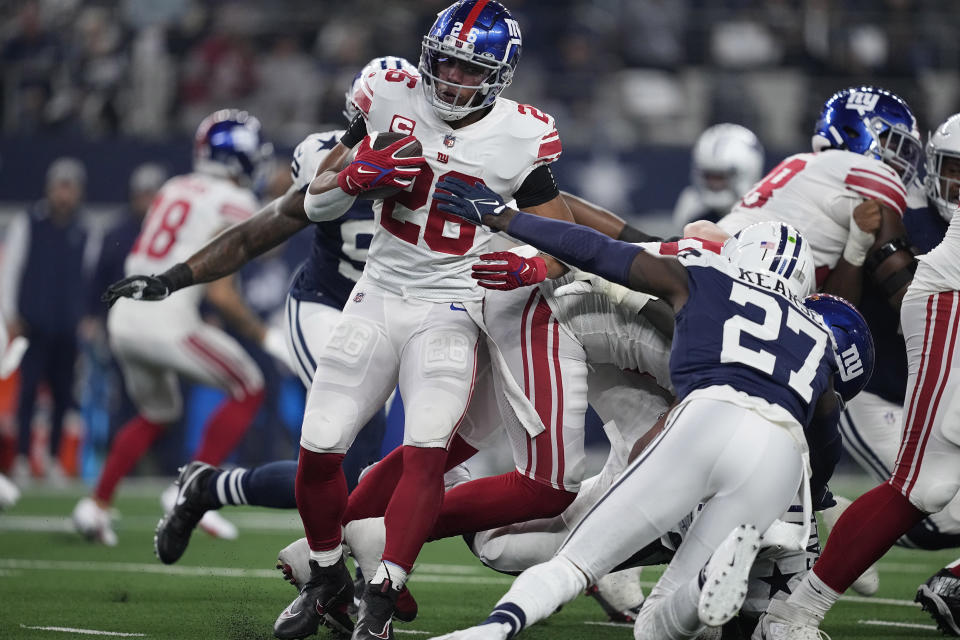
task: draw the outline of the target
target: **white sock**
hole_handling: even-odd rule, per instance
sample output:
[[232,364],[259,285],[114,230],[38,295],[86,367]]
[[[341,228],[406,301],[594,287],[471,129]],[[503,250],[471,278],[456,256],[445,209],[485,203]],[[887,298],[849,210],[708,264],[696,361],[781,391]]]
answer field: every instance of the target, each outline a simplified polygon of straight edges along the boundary
[[642,640],[650,639],[665,640],[689,640],[697,637],[705,627],[700,621],[697,613],[700,591],[697,579],[695,577],[690,583],[664,597],[648,598],[636,620],[634,628],[634,638]]
[[319,566],[331,566],[337,563],[342,556],[342,546],[338,545],[337,547],[331,550],[323,551],[315,551],[311,549],[310,554],[310,559],[316,561]]
[[525,571],[516,579],[508,592],[498,601],[496,610],[507,606],[517,607],[522,613],[522,626],[529,626],[550,616],[558,607],[571,601],[584,591],[587,585],[586,575],[563,556],[557,556],[548,562],[533,566]]
[[398,591],[402,590],[408,577],[407,572],[399,566],[394,563],[386,561],[381,561],[373,577],[369,582],[372,584],[381,584],[386,580],[390,580],[393,588]]
[[814,615],[820,621],[839,598],[840,594],[829,587],[811,570],[787,599],[789,603],[795,604],[805,609]]

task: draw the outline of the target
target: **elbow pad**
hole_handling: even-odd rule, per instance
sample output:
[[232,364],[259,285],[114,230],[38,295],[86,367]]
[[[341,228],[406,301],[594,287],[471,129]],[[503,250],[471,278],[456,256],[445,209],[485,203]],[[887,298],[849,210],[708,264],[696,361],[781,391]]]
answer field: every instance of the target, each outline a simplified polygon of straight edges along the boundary
[[335,220],[347,212],[356,200],[356,196],[350,195],[339,188],[335,188],[320,194],[311,194],[308,189],[304,196],[304,210],[307,217],[314,222],[323,222]]

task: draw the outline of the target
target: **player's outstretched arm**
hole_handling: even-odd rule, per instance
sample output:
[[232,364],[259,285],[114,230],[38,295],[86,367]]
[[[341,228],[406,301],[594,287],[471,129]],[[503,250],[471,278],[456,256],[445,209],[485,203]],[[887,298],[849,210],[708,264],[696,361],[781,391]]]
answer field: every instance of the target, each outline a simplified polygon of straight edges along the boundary
[[111,304],[121,297],[145,300],[162,300],[175,291],[195,284],[211,282],[234,272],[255,257],[276,246],[310,223],[303,213],[303,194],[292,190],[266,206],[249,219],[225,230],[183,263],[178,263],[160,275],[136,275],[125,278],[109,286],[102,296],[103,301]]
[[686,269],[676,260],[668,257],[660,258],[649,254],[635,245],[612,239],[594,230],[570,222],[555,220],[516,211],[505,206],[501,198],[482,183],[471,185],[452,177],[440,182],[434,194],[441,210],[476,224],[484,224],[494,229],[500,230],[549,254],[561,261],[614,282],[668,300],[675,309],[682,307],[688,296]]

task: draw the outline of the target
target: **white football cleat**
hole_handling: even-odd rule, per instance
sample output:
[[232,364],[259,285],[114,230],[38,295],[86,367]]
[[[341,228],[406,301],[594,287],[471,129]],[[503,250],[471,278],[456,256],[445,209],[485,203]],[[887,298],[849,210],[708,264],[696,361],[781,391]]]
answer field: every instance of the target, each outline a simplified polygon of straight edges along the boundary
[[784,600],[772,599],[769,604],[766,612],[762,614],[750,640],[830,640],[829,635],[819,629],[819,620],[811,613],[799,606]]
[[760,537],[755,525],[738,525],[720,544],[714,552],[701,573],[701,593],[698,606],[698,615],[702,623],[714,627],[722,626],[737,614],[742,606],[747,593],[749,574],[755,558],[760,548]]
[[0,510],[13,507],[20,497],[20,492],[17,486],[4,475],[0,473]]
[[[855,592],[862,596],[872,596],[879,590],[879,575],[875,564],[873,564],[858,577],[851,586]],[[833,495],[837,504],[821,512],[823,517],[824,523],[828,531],[832,531],[836,523],[842,514],[852,503],[849,499],[841,496]]]
[[284,579],[301,591],[311,575],[309,563],[310,559],[310,550],[306,538],[304,537],[293,542],[278,553],[276,568],[281,571]]
[[112,516],[109,510],[101,508],[93,498],[87,497],[81,499],[74,508],[72,515],[73,524],[78,532],[89,540],[112,547],[118,545],[118,538],[112,527]]
[[[215,538],[227,540],[234,540],[238,538],[238,530],[236,526],[215,510],[208,510],[201,518],[197,526],[209,535]],[[178,484],[174,483],[167,487],[161,495],[161,501],[165,515],[169,515],[175,506],[179,490]]]
[[510,626],[504,623],[490,623],[480,625],[434,637],[432,640],[506,640],[509,636]]
[[612,622],[631,623],[636,620],[637,613],[644,601],[644,596],[642,588],[639,583],[642,567],[635,567],[608,574],[599,579],[597,583],[587,589],[587,594],[596,600]]

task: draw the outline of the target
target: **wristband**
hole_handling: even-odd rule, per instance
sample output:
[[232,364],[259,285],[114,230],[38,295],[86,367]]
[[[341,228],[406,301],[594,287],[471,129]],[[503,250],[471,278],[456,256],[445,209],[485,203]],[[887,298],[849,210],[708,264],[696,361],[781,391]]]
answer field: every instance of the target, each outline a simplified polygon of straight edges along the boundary
[[180,289],[190,286],[194,284],[194,277],[192,271],[188,265],[184,263],[178,263],[157,277],[167,288],[169,294]]
[[868,273],[872,273],[875,269],[889,257],[899,250],[904,250],[911,253],[915,253],[905,237],[898,237],[885,243],[876,250],[870,253],[864,264],[864,268]]
[[849,263],[854,266],[861,267],[864,263],[868,252],[875,242],[875,235],[864,231],[857,225],[855,221],[851,221],[849,232],[846,244],[843,250],[842,257]]

